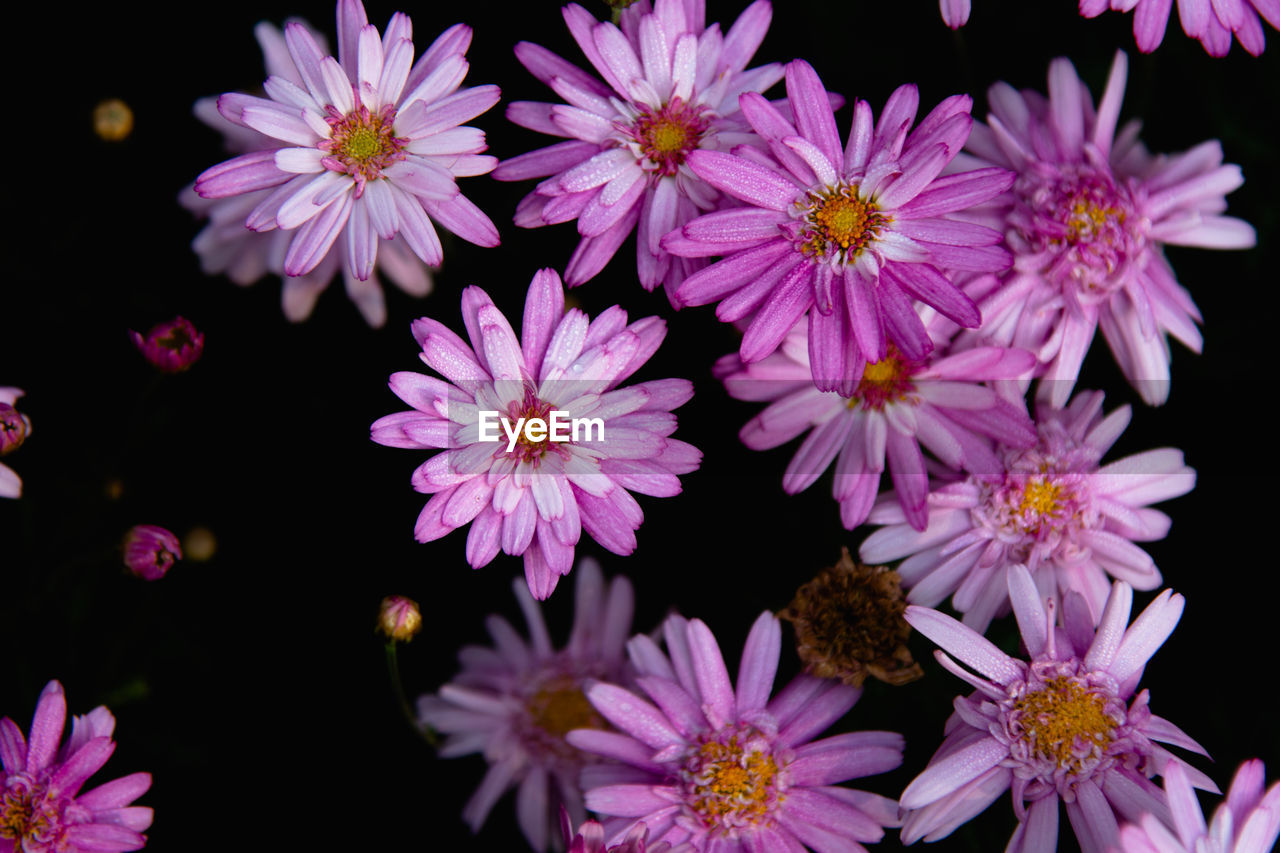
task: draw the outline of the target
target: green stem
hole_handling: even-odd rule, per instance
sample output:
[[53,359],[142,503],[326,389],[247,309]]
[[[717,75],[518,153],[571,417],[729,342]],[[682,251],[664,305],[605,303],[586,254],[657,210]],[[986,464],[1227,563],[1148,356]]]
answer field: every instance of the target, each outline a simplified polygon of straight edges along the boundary
[[392,639],[386,645],[386,657],[391,685],[401,712],[406,721],[414,731],[418,734],[433,748],[437,746],[437,736],[427,725],[421,723],[417,720],[407,699],[399,671],[397,652],[397,643]]

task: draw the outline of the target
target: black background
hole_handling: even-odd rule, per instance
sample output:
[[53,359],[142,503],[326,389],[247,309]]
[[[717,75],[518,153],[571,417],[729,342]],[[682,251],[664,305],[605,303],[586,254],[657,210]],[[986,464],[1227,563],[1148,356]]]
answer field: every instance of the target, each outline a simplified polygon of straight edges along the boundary
[[[155,785],[140,802],[157,809],[149,850],[286,848],[525,849],[507,797],[476,841],[457,816],[485,769],[478,756],[439,762],[397,715],[372,617],[383,594],[402,593],[422,602],[426,628],[400,655],[410,696],[433,690],[453,675],[459,645],[485,641],[483,615],[499,611],[520,623],[510,586],[522,563],[502,555],[478,572],[465,566],[463,532],[424,546],[413,541],[413,524],[424,499],[410,488],[410,474],[426,455],[370,443],[369,423],[404,406],[385,387],[392,371],[422,369],[408,323],[426,313],[459,330],[458,295],[467,284],[481,284],[516,323],[534,270],[565,265],[577,238],[570,224],[522,232],[509,223],[517,200],[533,186],[469,177],[460,185],[498,224],[504,245],[489,251],[448,237],[435,293],[421,302],[388,288],[388,326],[370,330],[335,282],[304,325],[285,321],[276,279],[245,289],[201,274],[189,244],[199,225],[174,202],[181,187],[224,156],[218,136],[190,115],[196,97],[258,86],[264,76],[252,25],[298,15],[333,37],[333,5],[320,0],[161,6],[98,4],[73,11],[29,3],[7,33],[21,60],[11,72],[6,118],[8,266],[0,291],[0,384],[22,386],[35,433],[7,463],[25,479],[24,498],[0,503],[0,710],[25,728],[44,682],[62,679],[74,714],[106,702],[118,716],[117,753],[96,781],[148,769]],[[1224,788],[1240,759],[1262,755],[1280,772],[1280,741],[1275,730],[1274,382],[1277,52],[1212,59],[1173,22],[1157,54],[1137,55],[1127,14],[1082,20],[1069,0],[975,0],[972,20],[957,36],[944,27],[931,0],[890,3],[790,1],[775,4],[774,23],[754,63],[808,58],[830,89],[880,105],[899,83],[917,81],[925,110],[954,91],[971,92],[983,117],[985,88],[997,79],[1043,91],[1048,60],[1068,54],[1097,96],[1116,48],[1130,52],[1132,73],[1121,120],[1141,115],[1149,149],[1175,152],[1216,136],[1247,177],[1227,211],[1257,226],[1260,246],[1246,253],[1169,249],[1168,257],[1205,316],[1203,357],[1173,345],[1173,393],[1166,407],[1148,409],[1121,380],[1099,338],[1078,387],[1107,389],[1109,406],[1133,404],[1134,421],[1109,458],[1159,446],[1179,446],[1200,475],[1195,492],[1162,506],[1175,519],[1169,539],[1146,546],[1187,605],[1180,627],[1147,669],[1152,708],[1202,741],[1217,763],[1199,762]],[[752,454],[735,437],[757,406],[729,400],[709,373],[714,358],[737,347],[735,333],[702,307],[673,314],[662,294],[647,294],[636,284],[630,240],[603,274],[574,293],[591,314],[619,302],[636,318],[657,312],[669,320],[668,341],[636,379],[689,376],[698,388],[675,434],[704,450],[704,464],[675,499],[639,499],[647,517],[631,558],[609,555],[584,536],[578,553],[599,555],[607,574],[628,573],[637,587],[637,629],[650,630],[671,607],[709,622],[734,667],[747,627],[762,609],[784,607],[794,588],[866,534],[841,530],[828,476],[797,497],[783,495],[780,478],[793,447]],[[514,41],[532,39],[585,66],[553,2],[410,5],[419,51],[458,19],[475,27],[468,84],[499,83],[504,104],[473,122],[488,131],[491,154],[508,158],[552,141],[504,122],[501,109],[512,100],[557,100],[513,59]],[[840,728],[892,728],[908,736],[904,768],[856,784],[895,797],[929,759],[960,683],[929,660],[929,643],[915,639],[929,676],[903,689],[873,684]],[[116,544],[133,523],[211,528],[219,544],[213,561],[180,563],[162,583],[143,583],[124,574]],[[126,337],[181,312],[207,334],[206,356],[186,375],[157,378]],[[937,849],[1000,850],[1015,825],[1007,796]],[[122,97],[135,111],[136,129],[124,143],[105,143],[92,133],[90,111],[104,97]],[[572,576],[546,604],[554,639],[564,639],[572,607]],[[730,23],[745,3],[711,0],[707,19]],[[374,0],[369,18],[381,27],[398,5]],[[1007,619],[991,635],[1012,652],[1017,635]],[[795,671],[794,655],[784,648],[783,674]],[[1063,850],[1075,844],[1063,815]]]

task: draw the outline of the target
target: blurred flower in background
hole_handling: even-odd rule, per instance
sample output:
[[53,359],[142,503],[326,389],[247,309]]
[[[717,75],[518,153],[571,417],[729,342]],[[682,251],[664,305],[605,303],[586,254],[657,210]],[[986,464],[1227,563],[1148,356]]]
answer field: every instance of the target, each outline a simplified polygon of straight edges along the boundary
[[144,524],[132,527],[127,533],[123,544],[125,565],[135,576],[144,580],[153,581],[163,578],[176,561],[182,558],[182,550],[177,536],[165,528],[154,525]]
[[[0,457],[5,457],[20,448],[32,431],[29,418],[15,408],[16,401],[25,394],[23,390],[15,387],[0,387]],[[17,498],[22,495],[22,482],[19,476],[5,464],[0,463],[0,497]]]
[[188,320],[180,315],[173,319],[154,326],[145,336],[135,331],[130,332],[131,340],[150,364],[165,373],[178,373],[186,370],[201,357],[204,347],[204,334],[196,329]]

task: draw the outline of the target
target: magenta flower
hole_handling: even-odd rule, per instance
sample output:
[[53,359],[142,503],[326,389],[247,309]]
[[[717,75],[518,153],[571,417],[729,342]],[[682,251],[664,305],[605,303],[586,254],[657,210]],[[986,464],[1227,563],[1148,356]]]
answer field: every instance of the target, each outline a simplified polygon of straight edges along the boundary
[[860,849],[857,843],[879,841],[886,826],[898,826],[896,803],[878,795],[841,787],[835,783],[892,770],[902,763],[902,735],[884,731],[850,732],[810,742],[813,737],[849,711],[862,692],[835,681],[800,675],[770,701],[781,648],[781,630],[777,618],[767,611],[757,619],[746,641],[735,689],[716,640],[704,622],[671,615],[663,625],[667,655],[646,635],[637,635],[629,644],[630,657],[639,674],[636,682],[653,703],[620,686],[598,683],[586,690],[589,701],[619,732],[580,729],[569,733],[568,741],[581,749],[623,762],[631,767],[583,774],[587,808],[608,817],[604,825],[609,843],[618,843],[643,822],[653,840],[668,843],[680,851],[782,851]]
[[221,96],[218,111],[229,121],[262,134],[264,147],[205,170],[194,189],[204,198],[224,198],[274,188],[248,215],[245,224],[253,230],[297,230],[284,256],[284,273],[299,277],[317,268],[341,235],[346,242],[348,271],[356,280],[367,281],[373,272],[380,242],[400,234],[422,262],[438,266],[443,256],[433,220],[464,239],[482,246],[497,246],[498,234],[488,217],[459,192],[455,178],[491,172],[497,159],[480,154],[486,147],[482,131],[458,125],[490,109],[500,97],[496,85],[457,90],[468,68],[464,56],[471,30],[460,25],[446,31],[415,64],[410,18],[398,12],[380,37],[358,0],[340,0],[338,7],[339,57],[326,56],[306,27],[294,21],[285,26],[285,44],[303,85],[277,75],[266,81],[267,99],[234,93]]
[[887,465],[904,515],[916,529],[924,530],[928,519],[928,477],[921,444],[952,469],[986,474],[1001,467],[986,439],[994,438],[1020,448],[1035,443],[1034,428],[1021,403],[1010,402],[979,382],[1024,376],[1034,365],[1034,355],[1021,350],[987,347],[943,357],[932,355],[912,361],[891,346],[884,360],[856,367],[860,378],[849,395],[819,390],[812,381],[809,359],[812,350],[803,323],[797,324],[776,352],[757,363],[745,364],[734,354],[719,360],[714,371],[734,398],[771,403],[740,430],[741,441],[755,451],[775,447],[809,431],[783,475],[783,489],[791,495],[806,489],[835,461],[834,493],[844,526],[851,530],[867,519]]
[[1116,853],[1268,853],[1280,836],[1280,783],[1275,784],[1264,794],[1265,767],[1261,760],[1253,759],[1243,763],[1237,771],[1225,799],[1214,813],[1211,823],[1207,825],[1185,768],[1177,761],[1171,761],[1164,772],[1164,786],[1172,823],[1164,822],[1154,814],[1144,814],[1141,819],[1121,828]]
[[604,727],[604,723],[584,697],[584,684],[589,678],[620,682],[624,673],[623,647],[630,630],[634,604],[631,583],[619,576],[605,587],[598,564],[586,558],[577,569],[574,625],[566,646],[554,650],[540,608],[519,580],[512,583],[529,631],[527,643],[504,618],[493,614],[486,622],[494,647],[468,646],[458,654],[463,671],[436,694],[421,697],[418,704],[421,721],[447,736],[439,755],[449,758],[482,751],[491,766],[461,815],[474,832],[480,829],[497,800],[513,785],[517,785],[517,816],[522,833],[537,851],[545,850],[557,823],[554,817],[562,804],[576,823],[586,818],[578,778],[583,767],[597,762],[566,742],[566,732],[583,727]]
[[1127,73],[1126,55],[1118,52],[1098,110],[1070,62],[1062,57],[1050,63],[1048,100],[1036,92],[1019,93],[1003,82],[991,87],[989,125],[975,125],[968,147],[978,162],[1014,168],[1019,174],[1012,191],[995,202],[989,224],[1003,223],[1016,261],[1005,285],[980,303],[985,324],[976,339],[1029,348],[1038,353],[1055,407],[1065,405],[1087,351],[1099,326],[1122,371],[1149,405],[1164,403],[1169,391],[1168,334],[1198,353],[1203,342],[1195,323],[1201,318],[1189,294],[1177,282],[1161,248],[1164,244],[1243,249],[1255,244],[1254,228],[1241,220],[1221,215],[1226,206],[1224,195],[1243,184],[1239,166],[1222,164],[1221,144],[1212,140],[1179,155],[1151,157],[1137,140],[1136,121],[1115,134]]
[[[433,495],[419,515],[415,531],[418,542],[433,541],[470,522],[466,556],[472,567],[487,565],[500,550],[523,557],[527,582],[534,598],[545,599],[572,566],[575,546],[583,530],[611,552],[626,555],[634,550],[643,514],[630,491],[666,498],[681,492],[678,476],[696,470],[702,457],[697,448],[669,437],[678,424],[672,410],[692,397],[692,383],[683,379],[655,380],[624,388],[617,387],[650,358],[667,334],[664,321],[653,316],[628,324],[625,311],[614,305],[592,321],[578,309],[565,310],[560,276],[548,268],[535,274],[527,293],[521,341],[484,290],[472,286],[462,293],[462,311],[470,345],[437,321],[423,317],[411,325],[424,361],[448,381],[409,372],[394,373],[389,387],[414,410],[389,415],[372,424],[372,440],[390,446],[443,451],[419,467],[412,480],[416,490]],[[586,425],[581,433],[522,432],[519,424],[536,419],[546,426],[558,417]],[[490,419],[488,438],[482,420],[486,412],[503,426]]]
[[135,331],[130,331],[131,340],[150,364],[165,373],[178,373],[186,370],[201,357],[204,346],[204,334],[200,332],[184,317],[178,316],[171,320],[154,326],[145,336]]
[[27,740],[11,718],[0,718],[0,853],[74,853],[131,851],[143,848],[148,840],[141,833],[153,822],[152,808],[129,805],[148,790],[152,781],[149,773],[135,773],[103,784],[83,794],[79,789],[107,762],[114,750],[114,716],[101,705],[84,716],[73,718],[70,739],[58,749],[66,719],[66,703],[62,687],[57,680],[48,682],[39,698]]
[[[1043,599],[1028,569],[1017,564],[1008,572],[1008,593],[1030,661],[1011,658],[973,630],[935,610],[909,605],[905,618],[915,628],[977,672],[971,674],[941,650],[934,654],[944,667],[977,689],[968,697],[957,697],[945,740],[923,772],[904,790],[900,802],[905,810],[902,842],[938,841],[981,812],[1010,787],[1019,824],[1006,851],[1055,850],[1061,799],[1083,853],[1103,853],[1117,840],[1119,818],[1135,819],[1145,811],[1168,817],[1165,795],[1149,779],[1164,770],[1173,756],[1154,741],[1170,743],[1205,755],[1203,748],[1170,722],[1150,713],[1147,690],[1134,694],[1146,662],[1171,634],[1183,611],[1184,598],[1165,590],[1129,625],[1133,589],[1119,580],[1114,585],[1096,631],[1082,598],[1068,594],[1063,603],[1063,627],[1056,627],[1055,599]],[[1190,769],[1196,787],[1217,791],[1210,779]]]
[[[1233,0],[1229,2],[1214,0],[1177,0],[1182,29],[1188,36],[1199,40],[1210,55],[1217,57],[1225,56],[1230,50],[1233,34],[1247,52],[1255,56],[1260,55],[1265,47],[1265,35],[1259,19],[1260,15],[1273,27],[1280,28],[1280,4],[1273,0]],[[1160,45],[1165,33],[1173,0],[1079,0],[1080,15],[1092,18],[1107,10],[1134,11],[1134,36],[1140,51],[1150,53]]]
[[178,538],[167,529],[155,525],[143,524],[134,526],[127,532],[124,542],[124,563],[131,573],[144,580],[153,581],[163,578],[176,561],[182,559],[183,554]]
[[971,99],[956,95],[940,104],[908,135],[919,102],[915,86],[901,86],[890,98],[874,129],[870,104],[858,101],[848,144],[842,153],[828,96],[813,68],[799,59],[786,66],[786,85],[795,125],[760,95],[746,94],[740,100],[745,117],[767,144],[772,157],[745,147],[734,152],[696,151],[688,159],[691,170],[702,179],[745,205],[708,214],[663,237],[661,246],[677,256],[700,258],[719,254],[723,259],[689,277],[676,294],[686,304],[699,305],[721,300],[716,316],[733,323],[753,313],[740,349],[741,360],[751,364],[773,353],[794,324],[808,313],[812,375],[820,391],[850,390],[862,362],[884,361],[890,342],[910,360],[922,360],[934,347],[911,301],[919,299],[966,328],[980,325],[979,309],[940,270],[998,271],[1010,263],[996,230],[947,218],[949,214],[996,196],[1011,184],[1012,174],[993,168],[939,178],[969,136]]
[[[15,407],[18,398],[23,397],[23,390],[15,387],[0,386],[0,458],[17,450],[31,433],[31,426],[29,418]],[[21,478],[7,465],[0,463],[0,497],[9,498],[17,498],[21,496],[22,488]]]
[[1130,421],[1131,409],[1126,405],[1102,418],[1103,392],[1080,393],[1064,411],[1040,404],[1035,425],[1040,439],[1031,449],[997,448],[1001,470],[972,474],[964,480],[939,486],[929,495],[929,526],[922,532],[910,526],[897,503],[888,498],[870,512],[869,521],[887,526],[871,534],[861,546],[860,557],[871,564],[907,558],[898,569],[910,603],[934,608],[950,594],[954,608],[964,614],[964,624],[983,634],[992,618],[1008,608],[1006,572],[1013,564],[1025,564],[1045,597],[1076,591],[1084,598],[1094,625],[1100,620],[1109,590],[1108,575],[1143,591],[1157,588],[1162,577],[1149,555],[1132,542],[1160,540],[1168,533],[1170,517],[1147,505],[1187,493],[1195,486],[1195,471],[1184,464],[1182,452],[1172,448],[1147,451],[1103,465],[1099,462]]
[[737,106],[739,93],[767,89],[783,76],[778,63],[744,70],[768,29],[772,13],[769,0],[756,0],[723,37],[717,24],[705,27],[704,0],[657,0],[654,10],[643,0],[622,11],[620,26],[596,20],[577,3],[564,6],[563,15],[572,35],[604,83],[536,44],[520,42],[515,53],[527,69],[569,103],[514,102],[506,114],[515,124],[569,140],[504,161],[493,174],[501,181],[547,178],[520,203],[515,222],[525,228],[577,219],[582,240],[566,268],[565,281],[575,287],[597,275],[638,223],[637,260],[640,283],[650,291],[664,282],[674,305],[677,286],[705,262],[672,257],[658,246],[663,234],[718,206],[721,196],[689,170],[687,159],[692,151],[726,149],[751,138]]
[[583,822],[575,834],[567,811],[562,810],[560,815],[561,819],[561,828],[567,853],[667,853],[671,846],[664,842],[653,845],[648,843],[648,830],[645,824],[639,823],[628,833],[621,843],[611,846],[606,846],[604,827],[598,821],[590,820]]
[[[361,280],[352,273],[347,240],[338,241],[313,270],[300,276],[285,275],[284,260],[294,233],[276,228],[259,232],[246,227],[246,219],[273,194],[273,188],[254,190],[233,196],[207,199],[199,197],[193,185],[184,189],[178,200],[186,209],[209,222],[192,243],[206,275],[224,274],[238,285],[248,286],[269,273],[283,277],[282,306],[286,317],[294,323],[308,319],[318,298],[341,269],[346,291],[370,326],[381,327],[386,319],[385,302],[378,276],[379,270],[403,291],[418,298],[429,294],[433,283],[430,270],[412,251],[402,235],[380,243],[375,268],[367,279]],[[280,148],[279,141],[228,120],[218,111],[216,98],[204,98],[196,102],[194,114],[206,125],[222,133],[227,151],[237,154]],[[305,84],[281,31],[264,21],[254,31],[263,52],[267,73],[303,88]],[[452,42],[457,52],[466,52],[471,30],[460,25],[442,34],[440,42]],[[300,23],[313,38],[323,54],[329,52],[323,35]]]

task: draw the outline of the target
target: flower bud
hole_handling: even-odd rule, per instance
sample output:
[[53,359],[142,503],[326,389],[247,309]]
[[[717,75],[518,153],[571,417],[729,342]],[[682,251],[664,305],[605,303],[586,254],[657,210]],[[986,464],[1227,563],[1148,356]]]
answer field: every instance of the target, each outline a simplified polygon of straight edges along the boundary
[[0,457],[6,456],[19,448],[25,441],[31,430],[30,422],[26,416],[19,412],[9,403],[0,401]]
[[145,580],[152,581],[163,578],[172,565],[183,556],[178,538],[167,529],[156,525],[135,525],[127,532],[124,542],[124,562],[132,574]]
[[394,595],[385,597],[381,603],[377,629],[391,640],[406,642],[412,639],[422,628],[422,617],[417,603],[406,597]]
[[179,316],[171,320],[157,325],[145,336],[131,330],[130,335],[135,345],[149,362],[158,369],[167,373],[176,373],[184,371],[200,358],[204,345],[204,336],[185,318]]

